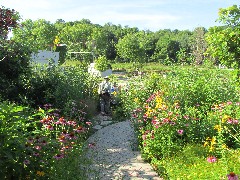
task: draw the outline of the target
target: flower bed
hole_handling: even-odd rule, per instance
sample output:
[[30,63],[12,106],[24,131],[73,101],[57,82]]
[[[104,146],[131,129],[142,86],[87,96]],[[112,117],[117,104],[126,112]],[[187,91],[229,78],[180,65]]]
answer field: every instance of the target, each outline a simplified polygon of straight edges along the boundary
[[[218,179],[225,178],[228,173],[232,172],[239,174],[239,170],[240,162],[238,157],[240,145],[239,132],[240,109],[239,96],[239,88],[229,74],[221,74],[221,72],[197,70],[186,72],[177,71],[168,73],[166,78],[155,74],[147,77],[146,80],[136,80],[131,84],[128,92],[122,93],[123,109],[125,113],[130,112],[132,121],[135,126],[139,141],[139,147],[144,158],[151,163],[158,173],[166,178],[175,179]],[[202,169],[207,169],[207,171],[202,171]]]

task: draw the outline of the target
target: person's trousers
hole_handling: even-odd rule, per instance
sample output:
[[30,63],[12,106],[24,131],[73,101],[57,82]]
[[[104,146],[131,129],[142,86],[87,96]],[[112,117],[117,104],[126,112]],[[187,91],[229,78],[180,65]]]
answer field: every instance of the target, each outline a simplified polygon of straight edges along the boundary
[[101,95],[100,98],[100,104],[101,112],[104,112],[108,114],[109,112],[110,114],[110,97],[106,95]]

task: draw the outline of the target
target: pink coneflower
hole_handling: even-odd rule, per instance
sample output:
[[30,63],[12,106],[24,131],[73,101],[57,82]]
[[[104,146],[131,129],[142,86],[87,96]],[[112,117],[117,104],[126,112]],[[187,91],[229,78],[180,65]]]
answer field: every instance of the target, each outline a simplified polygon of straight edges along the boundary
[[64,158],[64,155],[62,154],[58,154],[52,157],[58,160]]
[[239,180],[238,176],[233,172],[230,172],[227,176],[228,180]]
[[209,156],[207,159],[207,160],[209,163],[213,163],[217,162],[217,158],[214,156]]
[[176,126],[176,123],[172,121],[170,121],[169,124],[174,126],[175,124]]
[[143,118],[146,119],[147,117],[146,113],[145,115],[144,113]]
[[230,105],[233,103],[230,101],[225,104]]
[[66,124],[66,120],[62,117],[60,118],[59,118],[57,122],[54,123],[56,124],[60,124],[65,125]]
[[155,137],[152,133],[151,138],[151,139],[155,139],[153,138]]
[[41,119],[40,122],[44,124],[48,124],[49,123],[47,119],[45,118]]
[[239,122],[236,118],[234,121],[233,119],[233,124],[238,124]]
[[30,137],[27,141],[30,145],[31,144],[34,142],[33,138]]
[[182,135],[184,131],[181,129],[176,131],[179,133],[177,134]]
[[40,154],[36,152],[35,153],[34,151],[33,156],[39,156]]
[[159,124],[159,121],[157,119],[153,119],[152,122],[153,125],[155,125]]
[[170,121],[170,119],[169,118],[166,118],[162,119],[162,122],[165,123],[169,123]]
[[92,123],[90,122],[86,122],[86,124],[90,126]]
[[35,146],[35,149],[40,150],[41,150],[41,146]]
[[142,137],[143,140],[146,140],[147,136],[146,138],[146,134],[143,134]]
[[54,130],[54,129],[52,125],[47,125],[46,128],[50,130]]
[[47,145],[47,141],[46,140],[42,140],[41,145],[43,145],[43,146]]
[[65,135],[60,135],[58,139],[59,139],[60,142],[65,142],[66,140],[66,139]]
[[84,128],[80,126],[78,127],[76,127],[78,128],[74,130],[78,133],[85,132],[85,128]]
[[67,134],[67,138],[70,139],[77,139],[77,137],[76,137],[74,132],[70,132],[72,133]]
[[136,114],[132,114],[133,119],[134,118],[137,118],[137,115]]
[[25,160],[22,162],[26,165],[30,164],[30,161],[29,160]]
[[67,121],[68,126],[69,125],[76,126],[78,124],[74,121]]
[[60,151],[63,152],[63,151],[72,149],[72,146],[65,146],[63,147],[62,147]]

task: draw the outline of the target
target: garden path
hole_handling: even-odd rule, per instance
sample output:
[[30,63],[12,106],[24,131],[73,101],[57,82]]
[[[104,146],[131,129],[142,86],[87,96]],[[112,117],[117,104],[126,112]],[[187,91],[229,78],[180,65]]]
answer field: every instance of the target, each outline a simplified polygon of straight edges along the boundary
[[88,179],[113,180],[117,179],[130,180],[136,179],[147,180],[161,180],[151,166],[147,163],[142,160],[141,156],[139,151],[134,151],[134,142],[136,142],[136,138],[133,127],[130,121],[126,121],[115,123],[113,123],[111,117],[103,116],[99,115],[96,117],[99,126],[95,125],[95,127],[97,130],[87,141],[89,145],[87,156],[91,159],[92,163],[91,167],[86,169],[88,175]]

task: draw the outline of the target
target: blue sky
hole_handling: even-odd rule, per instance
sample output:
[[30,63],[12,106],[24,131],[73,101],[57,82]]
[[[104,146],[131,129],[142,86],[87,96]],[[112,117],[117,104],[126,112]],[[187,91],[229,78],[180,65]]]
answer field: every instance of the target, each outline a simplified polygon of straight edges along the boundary
[[41,19],[45,19],[54,23],[58,19],[62,19],[66,21],[72,21],[84,19],[88,19],[93,23],[103,25],[109,22],[116,25],[120,24],[121,26],[137,27],[141,30],[147,30],[156,31],[162,29],[176,29],[183,30],[187,29],[192,30],[197,27],[202,26],[208,28],[212,26],[219,25],[219,23],[215,22],[218,17],[218,9],[240,4],[240,0],[0,0],[0,5],[1,5],[7,8],[14,9],[19,12],[23,19],[30,19],[34,20]]

